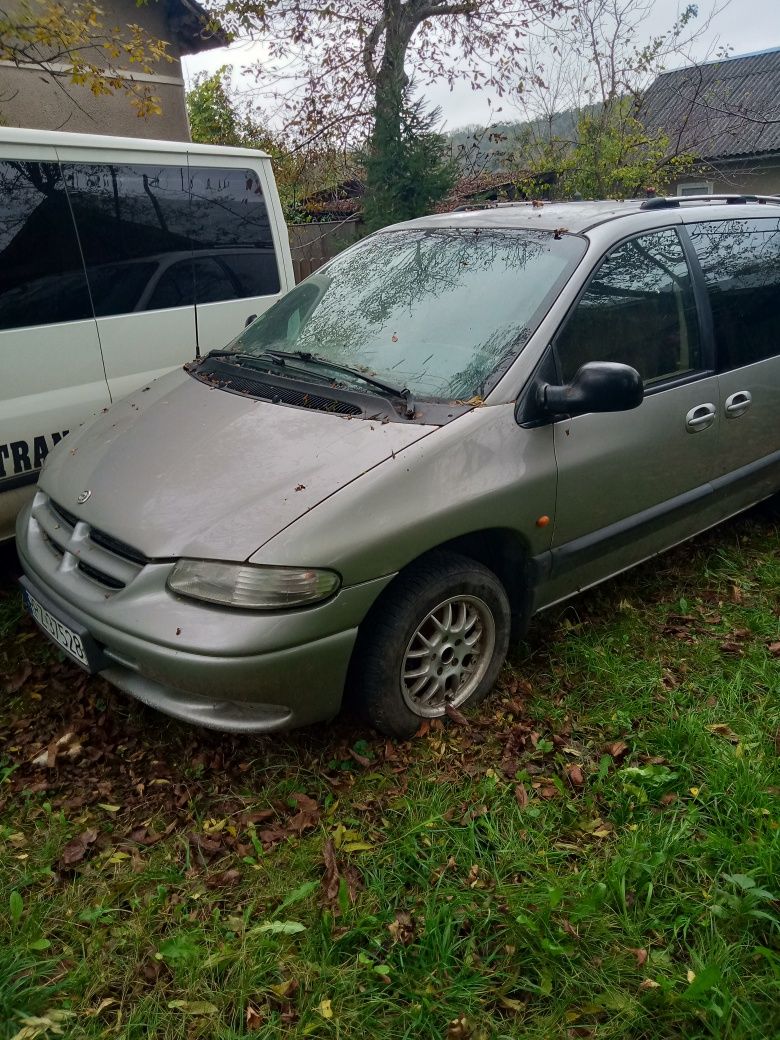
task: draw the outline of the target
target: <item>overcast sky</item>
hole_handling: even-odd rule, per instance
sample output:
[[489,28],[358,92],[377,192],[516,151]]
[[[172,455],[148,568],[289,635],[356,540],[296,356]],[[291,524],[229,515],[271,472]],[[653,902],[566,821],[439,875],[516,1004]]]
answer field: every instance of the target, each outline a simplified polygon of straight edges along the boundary
[[[716,16],[707,35],[696,45],[694,57],[699,58],[711,53],[720,45],[731,45],[736,55],[780,46],[780,0],[731,0],[727,7]],[[518,111],[508,107],[499,110],[502,102],[487,91],[474,92],[464,84],[456,84],[453,91],[443,84],[425,88],[424,95],[431,105],[440,107],[447,129],[454,129],[471,123],[486,124],[496,120],[521,118]],[[183,58],[183,63],[187,84],[200,71],[212,72],[226,64],[233,64],[237,73],[241,67],[263,59],[263,45],[238,42],[226,47]],[[681,6],[677,0],[656,0],[653,17],[646,23],[648,34],[660,33],[668,29],[675,20]],[[710,5],[700,3],[702,17]]]

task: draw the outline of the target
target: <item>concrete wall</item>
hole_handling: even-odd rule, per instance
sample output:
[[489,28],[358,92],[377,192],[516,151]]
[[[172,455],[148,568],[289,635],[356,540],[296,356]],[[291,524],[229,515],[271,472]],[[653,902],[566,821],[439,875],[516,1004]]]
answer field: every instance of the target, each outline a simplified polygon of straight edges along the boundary
[[158,62],[151,74],[138,73],[127,63],[118,62],[118,71],[126,71],[142,87],[149,87],[161,100],[163,115],[140,119],[128,99],[121,91],[111,96],[94,96],[87,87],[70,85],[66,78],[43,74],[38,68],[17,68],[7,63],[0,63],[0,118],[6,125],[42,129],[61,129],[66,131],[186,141],[190,139],[184,96],[184,86],[178,47],[172,37],[163,3],[158,0],[139,5],[133,0],[108,0],[104,5],[107,25],[123,28],[130,23],[138,24],[152,36],[169,42],[173,62]]

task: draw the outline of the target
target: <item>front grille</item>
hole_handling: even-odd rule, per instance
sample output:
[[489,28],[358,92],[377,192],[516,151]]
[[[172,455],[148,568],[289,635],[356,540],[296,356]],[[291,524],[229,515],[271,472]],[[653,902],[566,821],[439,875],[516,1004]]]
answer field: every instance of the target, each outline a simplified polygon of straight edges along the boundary
[[103,532],[93,528],[90,534],[91,540],[95,543],[123,558],[143,566],[148,562],[147,557],[139,551]]
[[64,556],[64,550],[57,544],[43,531],[41,531],[44,542],[51,551],[56,555],[60,557]]
[[89,581],[114,592],[121,590],[131,583],[148,561],[143,553],[106,533],[91,527],[69,511],[40,492],[36,497],[33,509],[33,516],[37,522],[43,542],[58,559],[58,568],[66,566],[67,559],[75,560],[77,570]]
[[126,583],[114,578],[82,561],[78,562],[78,569],[83,573],[97,582],[109,588],[116,590],[126,587]]
[[51,508],[58,516],[61,519],[72,528],[76,526],[78,519],[75,515],[69,512],[52,500],[49,500]]

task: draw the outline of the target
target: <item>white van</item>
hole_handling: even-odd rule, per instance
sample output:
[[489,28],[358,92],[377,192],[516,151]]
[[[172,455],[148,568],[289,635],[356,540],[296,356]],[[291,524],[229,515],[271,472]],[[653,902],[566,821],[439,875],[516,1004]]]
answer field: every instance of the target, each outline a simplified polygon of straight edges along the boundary
[[196,356],[222,346],[241,330],[250,316],[262,313],[294,284],[287,233],[268,155],[255,150],[0,127],[0,540],[12,536],[15,515],[30,493],[46,454],[69,431],[141,385]]

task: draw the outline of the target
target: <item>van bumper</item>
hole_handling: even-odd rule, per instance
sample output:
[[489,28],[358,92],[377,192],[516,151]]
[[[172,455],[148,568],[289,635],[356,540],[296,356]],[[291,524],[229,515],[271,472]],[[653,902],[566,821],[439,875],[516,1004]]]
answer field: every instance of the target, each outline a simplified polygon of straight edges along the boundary
[[330,601],[301,610],[265,614],[216,608],[170,594],[164,584],[172,564],[151,565],[125,590],[108,601],[76,570],[63,571],[40,537],[26,509],[17,526],[17,546],[29,592],[66,625],[85,630],[97,646],[100,663],[97,674],[136,699],[182,721],[227,732],[270,733],[328,720],[338,713],[360,621],[393,575],[341,589]]

